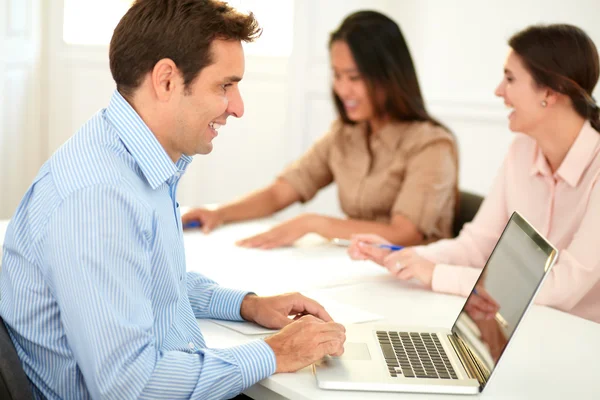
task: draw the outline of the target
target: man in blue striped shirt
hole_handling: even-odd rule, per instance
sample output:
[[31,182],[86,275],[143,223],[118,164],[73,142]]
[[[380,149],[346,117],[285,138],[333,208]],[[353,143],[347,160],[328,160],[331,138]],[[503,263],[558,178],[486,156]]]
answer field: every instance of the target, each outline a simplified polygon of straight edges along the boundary
[[[261,32],[252,15],[239,14],[225,4],[212,0],[138,0],[116,27],[110,46],[110,65],[117,87],[108,107],[94,116],[44,164],[14,215],[7,232],[0,281],[0,310],[37,398],[97,398],[126,399],[134,398],[205,399],[231,398],[270,374],[297,370],[327,355],[338,355],[343,352],[344,332],[317,303],[298,294],[262,298],[242,291],[224,289],[200,274],[186,273],[180,213],[176,197],[177,184],[194,154],[209,154],[219,126],[225,124],[227,116],[242,117],[243,103],[237,86],[245,71],[241,41],[251,41]],[[203,317],[251,321],[282,330],[269,338],[226,349],[208,349],[195,319]],[[309,314],[292,323],[287,315]]]

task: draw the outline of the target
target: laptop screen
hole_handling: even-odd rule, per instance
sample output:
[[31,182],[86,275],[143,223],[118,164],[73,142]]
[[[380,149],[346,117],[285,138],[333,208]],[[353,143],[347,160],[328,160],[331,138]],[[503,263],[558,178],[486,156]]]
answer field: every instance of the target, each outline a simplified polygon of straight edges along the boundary
[[557,257],[557,251],[517,213],[513,213],[474,287],[452,329],[468,347],[475,358],[479,359],[480,371],[485,385],[535,294],[545,275]]

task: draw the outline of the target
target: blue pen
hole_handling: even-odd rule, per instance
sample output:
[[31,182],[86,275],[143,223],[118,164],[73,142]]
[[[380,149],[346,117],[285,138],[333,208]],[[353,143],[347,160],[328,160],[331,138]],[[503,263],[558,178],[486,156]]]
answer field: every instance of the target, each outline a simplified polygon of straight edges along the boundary
[[398,251],[403,249],[405,247],[398,245],[383,244],[382,244],[375,245],[375,246],[382,249],[387,249],[393,251]]
[[[383,244],[375,244],[363,242],[360,243],[362,243],[373,246],[378,247],[376,248],[387,249],[393,251],[398,251],[403,249],[404,247],[399,245]],[[334,238],[333,237],[332,242],[335,244],[339,246],[345,247],[349,247],[351,245],[351,241],[346,239]]]
[[202,225],[203,224],[199,221],[197,220],[193,220],[189,222],[182,225],[182,228],[185,229],[196,228],[200,228]]

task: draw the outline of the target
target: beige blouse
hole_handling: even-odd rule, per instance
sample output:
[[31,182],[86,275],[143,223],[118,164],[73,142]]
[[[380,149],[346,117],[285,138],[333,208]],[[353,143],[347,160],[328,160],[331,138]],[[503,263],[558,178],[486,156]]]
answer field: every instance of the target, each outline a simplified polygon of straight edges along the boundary
[[335,181],[342,209],[349,218],[385,222],[389,222],[394,214],[401,214],[414,223],[429,241],[451,236],[453,218],[457,192],[458,161],[456,141],[451,133],[428,122],[415,122],[389,123],[374,135],[367,135],[366,124],[348,125],[335,121],[327,133],[323,136],[299,159],[287,167],[280,176],[291,184],[299,193],[303,202],[310,200],[322,188]]

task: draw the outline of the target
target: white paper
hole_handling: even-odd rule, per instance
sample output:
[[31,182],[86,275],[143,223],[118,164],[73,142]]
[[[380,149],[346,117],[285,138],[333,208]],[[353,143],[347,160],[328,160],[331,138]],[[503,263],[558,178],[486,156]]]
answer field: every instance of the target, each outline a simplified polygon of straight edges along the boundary
[[242,248],[235,245],[236,241],[264,232],[274,225],[274,220],[259,220],[225,225],[206,235],[197,229],[185,230],[184,235],[187,271],[200,273],[216,281],[223,287],[251,291],[263,295],[272,295],[281,293],[322,289],[351,284],[394,279],[386,269],[372,262],[353,261],[346,253],[347,249],[333,244],[316,234],[308,235],[297,241],[293,246],[267,250]]
[[209,321],[246,335],[264,335],[271,334],[277,332],[277,330],[273,330],[266,328],[254,323],[245,321],[233,321],[219,320],[209,319]]
[[[365,311],[358,308],[319,296],[312,296],[309,294],[304,294],[316,300],[323,306],[336,322],[343,324],[353,324],[374,321],[384,319],[381,315]],[[212,320],[209,321],[246,335],[262,335],[273,334],[279,330],[265,328],[254,323],[243,321],[236,321]]]

